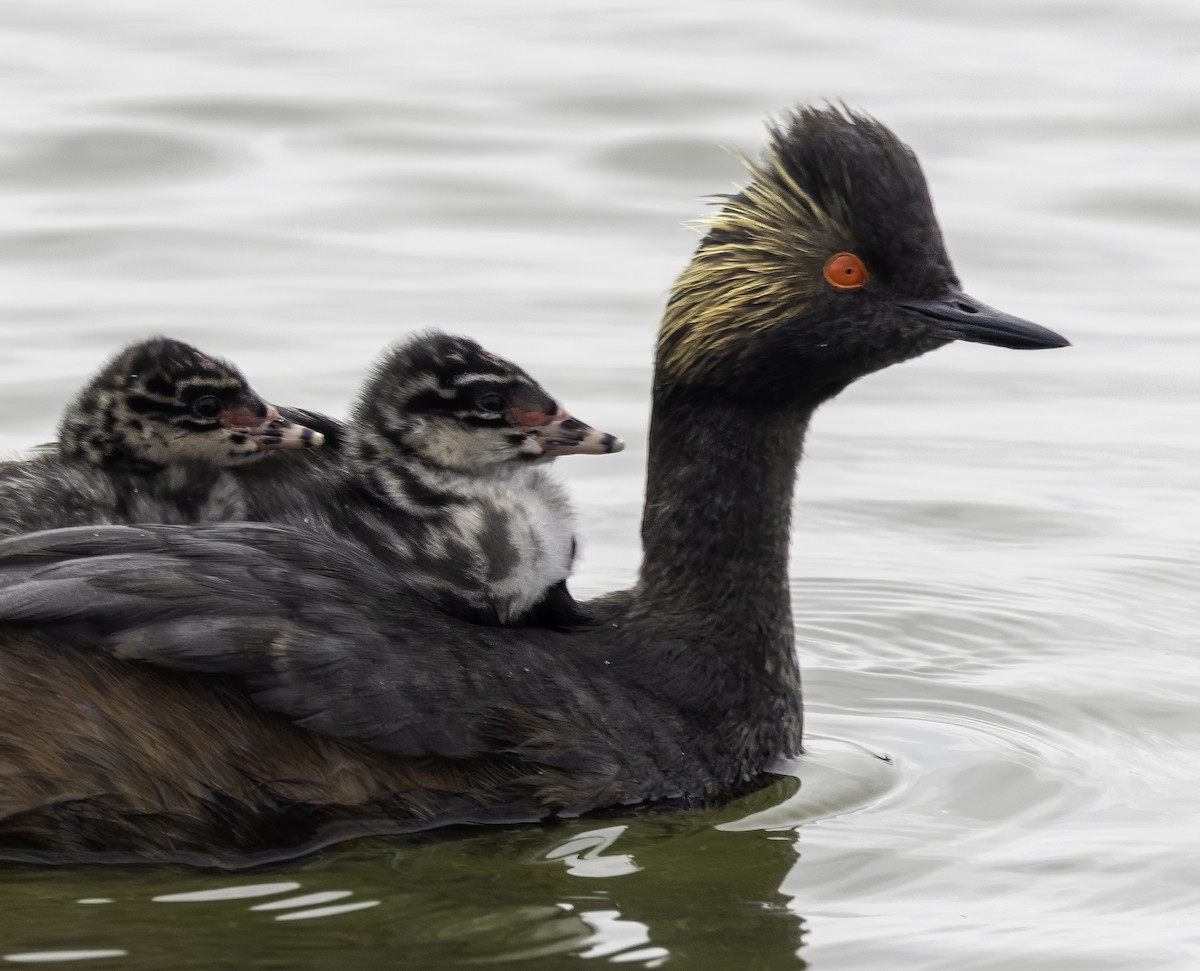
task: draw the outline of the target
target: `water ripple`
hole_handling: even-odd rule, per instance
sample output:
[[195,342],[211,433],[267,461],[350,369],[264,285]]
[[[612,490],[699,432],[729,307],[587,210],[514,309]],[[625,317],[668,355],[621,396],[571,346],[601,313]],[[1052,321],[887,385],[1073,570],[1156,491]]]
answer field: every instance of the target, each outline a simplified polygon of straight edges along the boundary
[[121,183],[141,186],[163,180],[173,180],[209,173],[228,162],[227,154],[200,140],[158,130],[108,127],[28,136],[15,145],[10,144],[4,157],[0,157],[0,182],[27,188],[44,188],[62,191],[77,189],[107,189]]

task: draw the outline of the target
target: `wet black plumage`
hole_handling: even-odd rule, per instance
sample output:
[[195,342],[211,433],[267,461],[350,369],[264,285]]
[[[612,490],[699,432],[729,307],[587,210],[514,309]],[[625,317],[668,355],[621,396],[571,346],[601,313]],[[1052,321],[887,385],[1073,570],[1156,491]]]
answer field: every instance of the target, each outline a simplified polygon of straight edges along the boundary
[[[746,188],[723,203],[697,253],[674,286],[660,334],[655,374],[641,573],[636,586],[587,605],[598,626],[579,632],[479,627],[437,614],[417,599],[395,594],[386,564],[356,542],[249,523],[72,531],[23,537],[0,544],[0,747],[0,844],[60,852],[120,849],[144,856],[281,851],[369,827],[407,829],[464,821],[509,822],[651,800],[698,805],[757,783],[774,759],[801,751],[802,705],[787,580],[789,514],[802,439],[815,407],[858,377],[959,338],[1016,347],[1062,346],[1054,333],[985,307],[959,291],[912,152],[871,118],[834,109],[801,109],[776,129]],[[311,832],[265,836],[280,787],[310,808]],[[93,804],[108,827],[65,828],[52,809],[66,791]],[[84,721],[61,701],[101,677],[100,715]],[[54,720],[54,744],[76,755],[65,766],[19,712]],[[219,709],[221,729],[197,733],[194,712]],[[168,751],[171,768],[156,776],[136,761]],[[36,684],[37,671],[55,665],[57,696]],[[834,266],[851,266],[850,287],[828,281]],[[222,827],[212,822],[212,790],[222,793]],[[139,830],[120,826],[139,812]]]

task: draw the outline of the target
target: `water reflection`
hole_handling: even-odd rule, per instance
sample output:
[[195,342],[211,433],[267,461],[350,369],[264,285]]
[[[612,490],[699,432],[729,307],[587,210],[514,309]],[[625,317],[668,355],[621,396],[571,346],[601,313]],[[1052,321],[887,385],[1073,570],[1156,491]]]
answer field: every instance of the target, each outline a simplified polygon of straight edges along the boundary
[[[370,900],[298,910],[275,916],[275,921],[283,921],[306,920],[331,917],[379,906],[381,902],[377,900]],[[315,894],[311,896],[323,896],[320,894]],[[339,897],[342,892],[336,892]]]
[[642,869],[634,863],[632,854],[622,853],[606,855],[628,827],[623,825],[604,828],[579,834],[546,852],[544,858],[549,861],[561,861],[566,865],[568,873],[575,876],[603,878],[630,874]]
[[352,895],[352,891],[338,890],[304,894],[297,897],[292,897],[266,903],[254,905],[250,909],[254,911],[267,911],[314,906],[329,903]]
[[804,929],[779,889],[796,863],[795,834],[764,833],[753,820],[790,800],[799,790],[798,779],[782,777],[774,786],[718,811],[651,815],[617,826],[586,830],[570,825],[572,833],[543,854],[544,859],[565,862],[567,876],[588,879],[589,886],[573,889],[567,880],[560,903],[569,907],[593,929],[580,956],[601,957],[652,967],[667,958],[684,966],[713,967],[735,966],[751,940],[762,967],[794,966]]
[[639,922],[622,919],[618,911],[581,911],[579,917],[593,929],[593,935],[585,942],[586,947],[578,952],[578,956],[585,959],[611,957],[614,962],[633,964],[651,968],[661,966],[671,954],[666,948],[650,946],[650,928]]
[[158,903],[198,903],[237,900],[273,895],[299,889],[301,884],[292,881],[262,884],[240,885],[203,890],[166,894],[153,897],[152,901]]
[[[160,967],[161,955],[187,953],[199,965],[218,966],[233,953],[245,964],[269,960],[286,947],[290,967],[320,967],[332,952],[351,940],[358,955],[404,954],[415,967],[465,962],[521,963],[556,954],[655,968],[668,959],[690,967],[733,967],[751,950],[768,966],[794,966],[804,927],[780,889],[797,862],[795,831],[764,831],[754,822],[795,797],[801,786],[796,778],[782,777],[774,785],[718,811],[649,814],[598,827],[594,820],[499,832],[461,832],[457,838],[366,841],[291,869],[286,880],[213,879],[155,868],[130,885],[118,871],[94,870],[95,884],[126,888],[106,908],[79,908],[79,912],[107,916],[76,927],[96,946],[129,951],[121,967]],[[154,913],[154,941],[125,941],[127,920],[150,904],[170,904]],[[52,896],[78,879],[65,871],[28,871]],[[148,896],[129,891],[140,884],[162,887]],[[12,955],[35,953],[35,947],[13,947]]]
[[126,956],[129,952],[113,949],[96,949],[92,950],[55,950],[7,954],[3,955],[3,961],[17,963],[58,963],[94,960]]

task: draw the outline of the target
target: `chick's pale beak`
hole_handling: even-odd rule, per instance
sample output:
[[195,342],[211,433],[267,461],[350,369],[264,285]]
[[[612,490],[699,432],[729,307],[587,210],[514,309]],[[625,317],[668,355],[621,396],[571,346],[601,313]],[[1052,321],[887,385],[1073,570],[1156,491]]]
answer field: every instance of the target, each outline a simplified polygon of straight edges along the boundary
[[226,410],[222,416],[222,423],[246,434],[256,445],[258,450],[316,448],[324,442],[324,435],[312,429],[283,418],[274,406],[268,406],[265,415],[256,414],[251,408],[240,406]]
[[1054,331],[988,306],[954,288],[931,300],[903,300],[898,302],[899,307],[937,324],[946,338],[976,342],[1017,349],[1031,349],[1054,348],[1069,346],[1070,342]]
[[624,441],[610,434],[600,431],[572,417],[564,409],[553,415],[530,410],[514,408],[512,412],[513,419],[529,434],[541,442],[545,455],[551,457],[573,454],[607,454],[624,450]]

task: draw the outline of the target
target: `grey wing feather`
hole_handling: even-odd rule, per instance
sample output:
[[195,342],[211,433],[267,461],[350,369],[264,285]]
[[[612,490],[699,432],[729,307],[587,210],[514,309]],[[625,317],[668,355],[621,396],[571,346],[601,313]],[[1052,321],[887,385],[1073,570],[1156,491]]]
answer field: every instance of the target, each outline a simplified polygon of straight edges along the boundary
[[[400,589],[384,565],[344,541],[326,543],[319,535],[263,524],[232,523],[187,527],[93,527],[58,530],[0,541],[0,624],[37,624],[41,630],[59,629],[66,644],[171,669],[217,675],[240,686],[259,705],[327,736],[354,739],[397,755],[457,758],[500,752],[540,757],[552,763],[595,762],[561,733],[554,711],[529,697],[529,665],[539,659],[514,655],[510,664],[476,664],[481,655],[518,644],[527,652],[530,632],[518,641],[501,630],[476,626],[436,612]],[[376,606],[374,617],[363,606]]]

